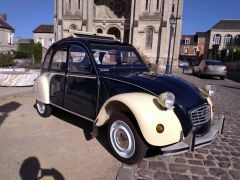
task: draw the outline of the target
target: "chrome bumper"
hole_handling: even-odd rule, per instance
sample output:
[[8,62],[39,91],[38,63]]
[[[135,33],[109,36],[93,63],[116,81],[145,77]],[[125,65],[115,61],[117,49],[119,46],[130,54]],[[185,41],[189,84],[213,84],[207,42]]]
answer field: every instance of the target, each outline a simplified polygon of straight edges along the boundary
[[224,115],[220,115],[213,123],[214,123],[211,127],[210,131],[206,134],[204,136],[196,137],[194,133],[194,131],[191,131],[187,137],[180,142],[173,145],[168,146],[160,149],[163,155],[171,155],[178,154],[189,151],[191,152],[194,151],[195,148],[198,148],[212,143],[217,136],[217,135],[222,133],[223,131],[225,119]]

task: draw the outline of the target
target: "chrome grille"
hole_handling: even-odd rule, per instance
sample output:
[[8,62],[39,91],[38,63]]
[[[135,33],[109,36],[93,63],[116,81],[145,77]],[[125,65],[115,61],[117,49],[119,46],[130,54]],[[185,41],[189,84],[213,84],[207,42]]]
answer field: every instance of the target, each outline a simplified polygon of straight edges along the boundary
[[190,113],[190,117],[193,125],[196,125],[194,126],[202,124],[210,120],[211,114],[211,109],[209,105],[206,105],[202,106],[191,111]]

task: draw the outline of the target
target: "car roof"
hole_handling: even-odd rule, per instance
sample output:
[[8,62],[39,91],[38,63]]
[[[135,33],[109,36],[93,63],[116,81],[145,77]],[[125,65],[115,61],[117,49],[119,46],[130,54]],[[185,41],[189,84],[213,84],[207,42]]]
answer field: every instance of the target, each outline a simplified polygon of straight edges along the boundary
[[93,44],[99,44],[112,45],[123,46],[127,46],[131,47],[133,46],[127,43],[123,43],[117,40],[109,39],[111,38],[106,38],[90,36],[83,36],[81,37],[73,37],[75,38],[71,37],[65,38],[56,42],[52,45],[53,47],[53,48],[61,44],[71,42],[81,42],[88,45]]

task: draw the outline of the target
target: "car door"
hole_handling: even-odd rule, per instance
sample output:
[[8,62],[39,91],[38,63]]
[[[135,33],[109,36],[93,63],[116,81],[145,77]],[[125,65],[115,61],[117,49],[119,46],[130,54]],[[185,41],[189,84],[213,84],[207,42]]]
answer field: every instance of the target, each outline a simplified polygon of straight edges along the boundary
[[63,107],[64,94],[65,88],[65,77],[67,61],[67,56],[68,46],[66,45],[62,45],[64,46],[61,46],[55,50],[51,59],[48,71],[49,71],[50,85],[50,102],[55,105],[62,107]]
[[90,56],[87,51],[82,45],[78,44],[79,45],[73,45],[69,48],[68,65],[68,71],[66,75],[66,87],[65,94],[64,105],[66,109],[91,120],[95,119],[98,96],[98,82],[96,73],[91,62]]

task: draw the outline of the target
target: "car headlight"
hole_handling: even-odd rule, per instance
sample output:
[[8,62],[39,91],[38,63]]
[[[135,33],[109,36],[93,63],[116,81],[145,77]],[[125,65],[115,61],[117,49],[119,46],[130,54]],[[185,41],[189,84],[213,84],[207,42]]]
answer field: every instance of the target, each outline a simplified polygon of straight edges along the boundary
[[216,90],[215,86],[211,85],[205,85],[204,87],[204,91],[206,94],[207,95],[210,97],[213,97],[215,95],[216,91]]
[[175,99],[175,95],[173,93],[169,92],[165,92],[165,93],[160,94],[157,99],[160,105],[165,108],[169,109],[173,109],[174,107]]

